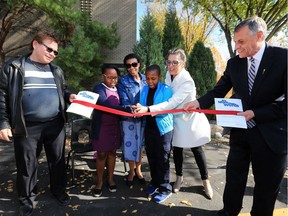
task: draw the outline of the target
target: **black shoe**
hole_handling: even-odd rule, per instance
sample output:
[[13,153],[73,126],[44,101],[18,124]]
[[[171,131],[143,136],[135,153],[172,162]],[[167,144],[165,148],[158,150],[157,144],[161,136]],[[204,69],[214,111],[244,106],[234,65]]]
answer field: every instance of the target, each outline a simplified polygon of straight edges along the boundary
[[126,185],[129,187],[133,186],[133,180],[131,181],[128,180],[128,178],[127,176]]
[[135,176],[134,176],[138,181],[138,182],[143,185],[147,182],[146,181],[144,177],[140,178],[138,176],[136,172],[136,169],[134,169]]
[[219,216],[229,216],[229,214],[223,209],[222,209],[218,211],[217,214]]
[[19,200],[20,207],[19,210],[19,215],[22,216],[28,216],[32,215],[33,209],[33,200],[35,200],[35,197],[20,197]]
[[138,179],[139,183],[143,185],[147,183],[146,182],[145,178],[140,178],[142,179]]
[[71,200],[69,195],[65,192],[58,194],[54,194],[55,199],[56,198],[60,205],[64,206],[70,204]]
[[31,205],[21,205],[19,209],[19,216],[31,216],[33,211],[33,206]]
[[126,178],[126,184],[130,189],[133,185],[134,181],[134,176],[131,181],[129,180],[128,179],[129,175],[127,175]]
[[102,189],[94,189],[93,192],[95,197],[100,197],[102,194]]
[[110,185],[107,183],[108,188],[110,192],[116,192],[117,190],[117,185]]

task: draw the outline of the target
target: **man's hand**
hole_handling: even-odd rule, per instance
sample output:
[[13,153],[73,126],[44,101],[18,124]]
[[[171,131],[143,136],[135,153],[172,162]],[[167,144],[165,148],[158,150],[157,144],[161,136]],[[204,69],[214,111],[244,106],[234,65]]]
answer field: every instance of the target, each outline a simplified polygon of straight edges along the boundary
[[5,141],[9,141],[7,142],[12,141],[10,139],[12,138],[12,134],[11,129],[6,128],[1,130],[0,131],[0,139],[4,140]]
[[246,110],[245,112],[241,112],[236,115],[243,116],[244,116],[246,120],[247,121],[248,121],[255,117],[255,115],[253,111],[251,110]]
[[75,98],[76,100],[76,96],[78,95],[74,94],[70,94],[69,99],[70,102],[72,103]]
[[200,107],[200,105],[198,101],[196,100],[192,101],[191,101],[184,104],[183,109],[189,112],[189,109],[196,109]]

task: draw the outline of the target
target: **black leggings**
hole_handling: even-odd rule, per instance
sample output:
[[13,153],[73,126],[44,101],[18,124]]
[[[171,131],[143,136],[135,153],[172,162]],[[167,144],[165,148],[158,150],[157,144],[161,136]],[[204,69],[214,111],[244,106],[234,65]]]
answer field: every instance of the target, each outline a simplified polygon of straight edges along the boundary
[[[191,150],[193,153],[198,167],[200,171],[201,179],[204,180],[208,179],[208,172],[206,162],[206,158],[203,150],[201,146],[197,147],[191,148]],[[177,176],[181,176],[183,175],[182,171],[183,159],[183,148],[177,147],[173,147],[173,156],[175,165],[176,173]]]

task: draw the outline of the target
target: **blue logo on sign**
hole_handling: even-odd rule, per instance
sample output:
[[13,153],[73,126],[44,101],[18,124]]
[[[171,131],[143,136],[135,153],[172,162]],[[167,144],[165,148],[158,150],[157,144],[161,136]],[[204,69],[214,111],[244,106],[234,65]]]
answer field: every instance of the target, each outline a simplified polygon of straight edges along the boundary
[[81,92],[80,95],[86,98],[91,99],[95,99],[93,97],[89,95],[85,92]]
[[223,99],[220,101],[218,101],[218,103],[222,103],[224,106],[233,107],[238,107],[240,106],[234,103],[231,103]]

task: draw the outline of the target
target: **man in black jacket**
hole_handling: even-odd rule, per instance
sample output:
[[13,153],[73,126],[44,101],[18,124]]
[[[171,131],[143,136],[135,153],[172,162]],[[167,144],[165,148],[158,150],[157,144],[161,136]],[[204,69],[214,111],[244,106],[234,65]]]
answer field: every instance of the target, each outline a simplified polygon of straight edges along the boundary
[[246,129],[232,128],[230,134],[230,149],[227,162],[226,175],[226,183],[223,198],[224,206],[223,210],[219,211],[219,215],[228,216],[237,216],[241,210],[243,197],[245,192],[250,163],[251,163],[254,176],[255,183],[251,216],[273,216],[274,206],[286,168],[287,140],[287,49],[283,48],[270,46],[265,43],[266,23],[260,17],[254,16],[238,24],[234,31],[235,48],[239,55],[232,58],[228,61],[226,69],[223,75],[215,87],[197,100],[187,103],[184,107],[185,109],[194,108],[199,108],[204,109],[210,107],[214,102],[214,98],[223,98],[232,87],[234,92],[234,98],[239,98],[242,102],[244,112],[237,114],[245,117],[248,128]]
[[34,37],[31,43],[32,52],[29,56],[24,56],[16,60],[10,61],[4,64],[1,70],[0,75],[0,139],[7,141],[14,139],[14,146],[17,171],[17,178],[16,183],[20,206],[20,215],[31,215],[33,210],[33,203],[37,194],[37,177],[38,159],[44,145],[47,158],[50,176],[50,190],[60,204],[65,205],[70,202],[70,198],[65,191],[67,181],[66,177],[64,148],[65,140],[65,132],[64,123],[66,120],[65,111],[66,103],[72,102],[76,95],[71,93],[65,88],[63,72],[60,67],[51,63],[58,54],[58,41],[54,35],[48,32],[38,32]]

